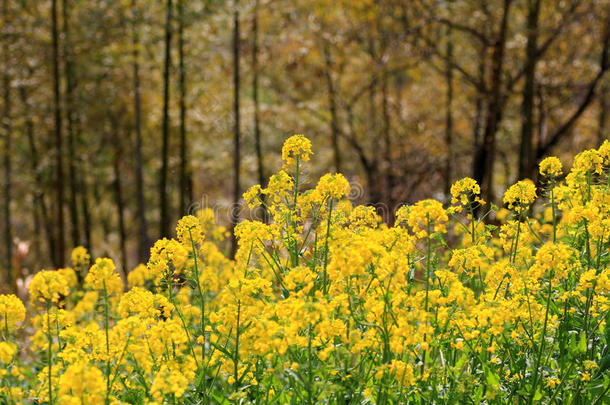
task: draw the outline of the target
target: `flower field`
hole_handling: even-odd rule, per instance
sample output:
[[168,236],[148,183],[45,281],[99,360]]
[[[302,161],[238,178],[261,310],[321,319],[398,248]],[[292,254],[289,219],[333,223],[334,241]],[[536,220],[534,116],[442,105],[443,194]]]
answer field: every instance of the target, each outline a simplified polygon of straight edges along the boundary
[[0,295],[2,341],[0,345],[0,394],[2,404],[315,404],[482,404],[606,404],[610,402],[610,142],[577,155],[567,174],[554,156],[540,162],[540,181],[522,180],[505,191],[502,209],[481,200],[479,185],[467,177],[453,184],[450,204],[428,199],[399,208],[392,228],[383,223],[373,207],[352,205],[347,199],[349,184],[341,174],[327,174],[309,191],[298,182],[312,154],[310,140],[297,134],[287,140],[282,151],[283,169],[271,177],[267,189],[256,185],[243,195],[251,209],[264,210],[271,220],[244,220],[234,229],[240,243],[234,260],[227,259],[221,246],[228,232],[216,224],[212,210],[203,210],[178,221],[175,238],[156,241],[147,264],[136,267],[124,281],[109,258],[93,260],[82,246],[73,250],[71,268],[38,271],[29,284],[28,304],[13,295]]

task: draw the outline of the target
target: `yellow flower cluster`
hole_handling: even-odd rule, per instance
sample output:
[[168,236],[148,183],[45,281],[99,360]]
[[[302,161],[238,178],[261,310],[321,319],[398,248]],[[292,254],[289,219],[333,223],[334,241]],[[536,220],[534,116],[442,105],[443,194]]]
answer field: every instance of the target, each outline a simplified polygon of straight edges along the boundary
[[513,209],[518,215],[528,209],[531,204],[536,200],[536,186],[531,180],[527,179],[528,180],[522,180],[511,186],[504,194],[503,201],[507,205],[509,209]]
[[283,146],[282,151],[282,159],[287,166],[294,163],[296,159],[298,159],[303,162],[309,161],[310,156],[312,153],[310,140],[303,135],[299,134],[292,136],[286,140]]
[[73,249],[71,256],[71,260],[72,264],[75,268],[79,270],[84,268],[88,268],[91,259],[87,249],[82,246],[78,246]]
[[29,285],[29,290],[30,300],[33,302],[50,302],[57,303],[61,297],[64,297],[68,295],[69,291],[68,283],[60,272],[47,270],[43,270],[35,274]]
[[[25,318],[25,307],[15,295],[0,295],[0,392],[1,403],[105,404],[296,403],[448,403],[607,403],[610,372],[607,347],[610,306],[610,186],[607,163],[610,146],[581,153],[563,181],[561,164],[556,158],[541,161],[540,173],[552,180],[539,193],[547,199],[536,202],[537,189],[531,181],[520,181],[505,192],[504,203],[517,215],[510,219],[506,207],[497,213],[477,212],[483,205],[478,184],[467,177],[452,186],[450,208],[431,198],[398,209],[394,226],[383,222],[374,207],[351,205],[348,180],[340,174],[326,174],[311,190],[302,190],[296,166],[272,176],[267,188],[253,187],[243,196],[252,207],[265,203],[269,219],[243,221],[234,228],[239,246],[234,260],[224,256],[226,229],[215,224],[215,214],[209,209],[179,220],[175,238],[156,241],[148,261],[127,274],[128,292],[111,259],[97,258],[80,285],[72,268],[38,272],[30,282],[30,295],[33,306],[27,327],[15,333]],[[312,146],[302,135],[288,139],[283,151],[285,163],[307,162]],[[77,247],[73,267],[84,274],[90,259],[86,250]],[[497,223],[483,222],[492,216]]]
[[6,295],[1,294],[0,297],[0,324],[6,329],[15,329],[25,318],[26,310],[21,300],[16,296],[12,294]]
[[548,177],[556,177],[561,176],[563,167],[561,162],[558,158],[550,156],[544,159],[540,162],[539,167],[539,171],[541,175]]
[[119,275],[116,271],[116,267],[113,261],[108,258],[98,258],[90,269],[85,279],[87,286],[92,289],[100,291],[105,291],[110,295],[115,295],[119,293],[123,290],[123,284]]

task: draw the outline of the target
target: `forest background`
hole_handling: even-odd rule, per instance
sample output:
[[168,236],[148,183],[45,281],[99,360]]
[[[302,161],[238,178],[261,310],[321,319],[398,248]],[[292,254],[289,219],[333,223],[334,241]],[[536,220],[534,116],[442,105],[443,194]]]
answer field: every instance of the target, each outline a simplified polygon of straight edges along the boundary
[[[610,106],[610,2],[606,0],[252,0],[244,1],[200,0],[0,0],[1,244],[2,290],[15,290],[35,269],[65,266],[70,248],[83,244],[96,256],[111,256],[124,273],[147,258],[152,241],[169,235],[176,220],[186,213],[210,207],[229,232],[237,221],[250,215],[240,195],[253,184],[266,184],[266,178],[277,169],[282,142],[295,132],[311,138],[317,151],[303,184],[325,172],[342,172],[352,184],[351,201],[374,204],[389,223],[398,205],[432,197],[447,200],[451,183],[467,175],[480,182],[485,200],[499,203],[500,192],[520,178],[535,178],[538,161],[550,153],[570,162],[575,151],[597,146],[608,137]],[[226,249],[230,253],[235,242],[227,238]]]

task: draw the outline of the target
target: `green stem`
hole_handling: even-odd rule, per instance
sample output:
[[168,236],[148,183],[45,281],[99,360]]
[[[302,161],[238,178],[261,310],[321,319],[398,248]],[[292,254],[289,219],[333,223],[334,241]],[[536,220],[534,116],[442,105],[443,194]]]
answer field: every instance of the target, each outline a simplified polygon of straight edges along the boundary
[[545,315],[541,337],[541,341],[535,366],[533,384],[528,403],[531,404],[535,395],[538,383],[538,377],[540,364],[546,340],[545,341],[546,327],[547,329],[549,310],[552,292],[552,274],[550,274],[549,281],[548,295],[547,295]]
[[323,293],[326,294],[327,292],[327,276],[328,256],[329,242],[331,223],[333,203],[333,199],[331,197],[329,200],[328,214],[326,234],[325,241],[324,258],[323,281]]
[[104,324],[106,344],[106,357],[107,355],[106,364],[106,389],[105,404],[108,405],[110,402],[110,355],[109,332],[109,317],[108,300],[108,296],[106,282],[104,279],[103,286],[104,312]]
[[238,300],[237,314],[236,325],[236,331],[235,350],[233,362],[234,364],[234,392],[237,392],[239,385],[238,371],[239,361],[239,348],[240,326],[241,304],[241,300]]
[[198,294],[200,299],[201,321],[201,335],[203,340],[202,343],[202,367],[205,363],[206,348],[205,327],[205,299],[201,285],[199,275],[198,260],[198,256],[190,227],[189,232],[193,254],[194,264],[195,278],[197,289]]
[[54,401],[53,401],[52,378],[52,338],[50,328],[51,328],[50,319],[50,303],[48,299],[46,302],[47,334],[48,346],[47,350],[48,372],[48,386],[49,404],[53,405]]

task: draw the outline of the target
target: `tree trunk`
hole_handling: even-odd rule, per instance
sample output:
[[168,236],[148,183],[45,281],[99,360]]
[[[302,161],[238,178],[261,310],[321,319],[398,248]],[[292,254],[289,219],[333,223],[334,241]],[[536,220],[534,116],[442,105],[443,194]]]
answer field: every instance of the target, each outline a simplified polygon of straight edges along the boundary
[[327,87],[327,94],[330,114],[331,116],[330,126],[331,132],[331,144],[333,152],[333,163],[336,172],[341,172],[341,156],[338,142],[339,130],[336,97],[336,90],[332,75],[332,60],[330,51],[328,41],[324,39],[323,52],[324,50],[325,70],[325,75]]
[[[255,151],[257,163],[257,176],[259,185],[263,188],[266,184],[264,170],[264,165],[262,144],[260,124],[260,112],[259,89],[259,74],[258,55],[259,51],[258,36],[258,17],[260,2],[259,0],[255,0],[253,13],[252,32],[252,71],[253,77],[252,86],[254,109],[254,131]],[[263,203],[262,208],[261,216],[264,222],[268,222],[266,206]],[[262,194],[260,198],[265,198]]]
[[56,227],[56,250],[54,264],[56,268],[63,267],[65,262],[64,219],[63,205],[64,195],[63,160],[62,118],[60,88],[59,53],[59,36],[58,27],[57,0],[51,0],[52,50],[53,93],[54,95],[54,132],[56,175],[56,198],[55,205]]
[[[447,199],[450,200],[450,191],[452,183],[453,158],[453,111],[452,107],[453,101],[453,68],[452,64],[448,62],[446,65],[445,75],[447,91],[446,95],[445,128],[445,141],[447,152],[445,166],[445,179],[444,192]],[[448,29],[447,36],[447,57],[449,62],[453,57],[453,41],[450,29]]]
[[88,186],[87,179],[85,174],[86,172],[85,168],[81,166],[83,173],[80,177],[80,197],[81,210],[83,214],[84,245],[84,247],[90,250],[92,246],[91,233],[91,215],[89,209],[89,201]]
[[173,9],[172,0],[167,0],[166,13],[165,40],[165,57],[163,77],[164,86],[163,95],[162,142],[162,165],[161,169],[159,190],[160,196],[160,238],[169,236],[170,223],[169,212],[169,205],[167,187],[169,152],[169,138],[170,122],[169,113],[170,91],[171,44],[172,36],[172,15]]
[[485,125],[482,142],[479,146],[475,154],[473,165],[473,177],[480,185],[482,189],[484,198],[489,202],[493,202],[494,198],[493,185],[493,168],[495,157],[496,134],[501,122],[503,111],[505,98],[502,89],[503,68],[508,25],[508,17],[512,0],[504,0],[502,17],[499,31],[495,40],[492,57],[491,89],[487,102]]
[[11,110],[11,90],[10,92],[11,81],[9,72],[10,66],[10,62],[8,24],[9,19],[8,10],[8,0],[3,0],[2,5],[2,14],[3,18],[2,29],[3,76],[2,80],[3,86],[3,108],[1,120],[1,124],[4,140],[4,192],[5,196],[4,207],[4,227],[6,270],[6,281],[10,290],[15,291],[15,278],[13,272],[12,254],[13,252],[13,241],[11,219],[11,187],[12,175],[11,171],[12,135]]
[[144,187],[142,147],[141,112],[141,97],[139,67],[139,50],[140,44],[138,24],[139,24],[139,16],[137,0],[132,0],[132,51],[133,63],[132,67],[133,73],[134,103],[135,131],[136,188],[137,200],[137,214],[139,225],[138,254],[138,259],[140,263],[146,262],[148,258],[149,252],[148,225],[146,217],[146,204],[144,194]]
[[[477,91],[475,101],[475,113],[473,129],[473,151],[477,151],[480,146],[480,139],[483,116],[483,102],[484,96],[481,91]],[[485,44],[482,44],[479,54],[478,79],[480,83],[484,83],[486,75],[486,60],[487,48]]]
[[32,187],[33,198],[36,206],[40,208],[40,212],[42,217],[42,221],[46,235],[50,262],[54,264],[54,259],[56,250],[55,241],[55,235],[53,227],[52,219],[49,215],[48,208],[42,192],[43,186],[43,180],[41,174],[38,169],[39,157],[34,136],[34,122],[32,117],[25,87],[21,86],[19,89],[20,98],[23,105],[23,113],[25,121],[25,132],[28,143],[30,155],[30,166],[34,180],[34,187]]
[[235,7],[233,19],[234,26],[233,35],[233,58],[234,110],[234,134],[233,179],[233,204],[231,208],[231,222],[230,226],[231,238],[230,258],[233,259],[237,250],[237,240],[234,233],[235,227],[239,218],[239,209],[238,205],[241,197],[240,188],[240,95],[239,46],[240,37],[239,28],[239,2]]
[[69,19],[68,0],[62,0],[63,24],[63,37],[64,41],[63,48],[64,63],[65,85],[65,101],[67,128],[67,143],[69,167],[69,184],[70,188],[69,203],[69,208],[71,224],[72,247],[81,245],[79,219],[77,199],[78,190],[78,186],[74,138],[74,108],[73,95],[75,86],[74,84],[71,57],[71,49],[69,25]]
[[126,232],[124,216],[124,208],[120,166],[121,154],[120,138],[118,135],[118,126],[114,121],[111,128],[114,147],[115,146],[113,163],[114,179],[113,185],[114,187],[115,201],[117,210],[119,234],[119,244],[121,255],[121,260],[122,274],[127,274],[129,270],[127,266],[126,237]]
[[188,148],[186,128],[186,85],[184,55],[184,9],[183,0],[178,0],[177,6],[178,12],[178,42],[179,64],[179,98],[180,120],[180,207],[181,215],[186,215],[193,198],[192,191],[192,178],[190,165],[188,157]]
[[389,224],[393,224],[395,207],[394,196],[394,192],[396,185],[396,180],[394,174],[394,163],[392,153],[391,130],[391,126],[389,108],[389,99],[388,74],[384,66],[382,74],[381,93],[382,91],[382,128],[383,150],[383,170],[384,176],[384,202],[388,208],[388,214]]
[[258,39],[258,22],[259,0],[255,0],[254,13],[253,17],[252,32],[253,37],[252,54],[253,91],[254,111],[254,124],[255,146],[255,150],[257,161],[257,173],[258,181],[261,186],[265,186],[264,168],[260,124],[260,113],[259,90],[259,77],[258,54],[259,50]]
[[527,39],[525,69],[525,85],[524,83],[521,111],[522,119],[518,174],[519,179],[529,178],[532,174],[534,157],[533,148],[534,133],[535,83],[536,66],[538,57],[538,28],[541,0],[528,0],[527,32],[526,33]]
[[609,97],[610,91],[610,86],[607,81],[601,88],[599,104],[599,113],[598,136],[598,146],[600,146],[605,140],[609,138],[608,129],[608,110],[610,107]]

